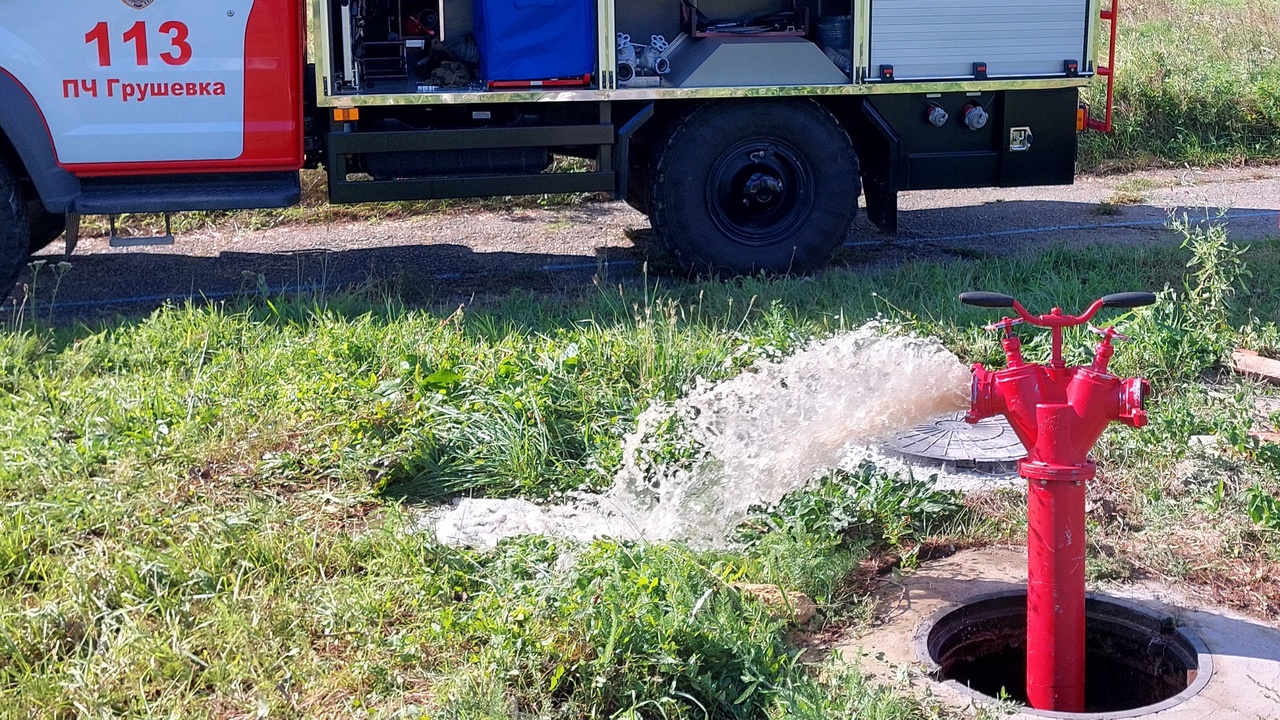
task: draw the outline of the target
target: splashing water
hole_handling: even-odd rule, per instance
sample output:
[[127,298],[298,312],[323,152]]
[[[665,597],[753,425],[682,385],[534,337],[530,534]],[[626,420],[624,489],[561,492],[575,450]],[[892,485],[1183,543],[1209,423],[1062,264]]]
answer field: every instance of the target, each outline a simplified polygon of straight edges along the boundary
[[431,523],[440,542],[489,548],[502,538],[528,534],[547,534],[587,540],[598,536],[656,541],[678,540],[705,547],[721,546],[753,506],[773,504],[825,470],[842,464],[851,449],[865,447],[940,414],[967,407],[969,371],[935,339],[885,335],[880,328],[870,324],[855,331],[816,342],[782,362],[759,362],[734,378],[715,384],[699,381],[690,395],[672,405],[653,406],[639,415],[636,429],[624,440],[624,463],[610,489],[601,494],[582,494],[569,504],[543,508],[521,500],[463,500]]

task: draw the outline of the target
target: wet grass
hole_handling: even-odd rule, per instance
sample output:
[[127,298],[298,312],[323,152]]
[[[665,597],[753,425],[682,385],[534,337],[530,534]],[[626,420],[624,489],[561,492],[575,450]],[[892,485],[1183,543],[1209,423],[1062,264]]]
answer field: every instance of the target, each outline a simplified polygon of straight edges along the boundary
[[[407,305],[381,288],[181,306],[92,326],[49,327],[32,307],[0,334],[0,701],[17,716],[46,717],[795,717],[927,718],[945,716],[890,680],[870,681],[831,663],[800,663],[786,624],[728,586],[734,581],[767,582],[811,593],[824,609],[817,626],[867,616],[865,560],[882,553],[904,556],[939,533],[971,542],[1020,534],[1018,504],[1006,498],[960,507],[905,478],[837,477],[770,510],[744,549],[702,553],[682,547],[522,540],[486,552],[445,549],[414,528],[421,505],[460,495],[543,497],[607,483],[620,458],[620,440],[649,401],[676,399],[699,377],[716,380],[878,315],[904,330],[937,334],[966,361],[998,362],[996,338],[981,328],[991,314],[950,300],[963,289],[1011,291],[1033,308],[1075,308],[1108,291],[1169,286],[1159,307],[1118,317],[1135,341],[1118,352],[1117,371],[1147,373],[1157,388],[1148,431],[1109,430],[1100,449],[1105,471],[1094,489],[1113,511],[1095,513],[1096,538],[1115,550],[1092,559],[1098,577],[1146,572],[1241,589],[1226,600],[1257,609],[1280,548],[1265,505],[1280,483],[1276,456],[1247,438],[1257,400],[1276,393],[1220,371],[1224,356],[1236,343],[1280,354],[1280,289],[1269,271],[1245,277],[1240,260],[1262,269],[1280,265],[1280,241],[1261,242],[1242,256],[1223,234],[1193,234],[1185,248],[1058,248],[1040,255],[973,262],[913,262],[860,275],[835,270],[814,278],[688,283],[664,280],[571,298],[518,294],[488,305],[453,309]],[[1188,449],[1188,436],[1218,436],[1216,455]],[[1091,341],[1079,333],[1069,337],[1070,361],[1086,359]],[[1048,351],[1044,336],[1027,334],[1028,355],[1041,360]],[[1120,553],[1131,565],[1102,562]]]

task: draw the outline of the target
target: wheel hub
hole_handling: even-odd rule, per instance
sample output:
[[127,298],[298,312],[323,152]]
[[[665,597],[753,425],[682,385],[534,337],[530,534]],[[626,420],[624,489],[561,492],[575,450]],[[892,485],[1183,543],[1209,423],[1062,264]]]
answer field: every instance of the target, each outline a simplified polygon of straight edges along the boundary
[[707,187],[707,203],[712,219],[725,234],[741,244],[756,246],[769,245],[789,237],[812,211],[814,182],[807,160],[789,144],[773,139],[752,139],[740,143],[723,152],[710,170]]
[[771,204],[784,193],[784,187],[781,178],[761,172],[757,172],[752,175],[744,187],[744,193],[743,204],[747,206],[754,204],[763,206]]

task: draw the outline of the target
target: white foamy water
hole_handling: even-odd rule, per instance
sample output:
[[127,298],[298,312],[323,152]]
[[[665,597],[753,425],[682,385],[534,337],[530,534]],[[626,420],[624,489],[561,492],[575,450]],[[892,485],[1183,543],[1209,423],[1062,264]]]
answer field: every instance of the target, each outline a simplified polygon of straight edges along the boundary
[[720,546],[753,506],[775,503],[823,471],[846,463],[854,452],[943,413],[968,407],[969,371],[935,339],[884,335],[873,325],[855,331],[816,342],[782,362],[759,362],[737,376],[715,384],[699,381],[689,395],[674,404],[651,407],[639,416],[636,430],[624,441],[624,464],[610,489],[601,494],[581,494],[568,504],[540,507],[523,500],[464,500],[428,522],[442,543],[489,548],[505,537],[542,533],[585,540],[597,537],[658,541],[679,540],[698,546]]

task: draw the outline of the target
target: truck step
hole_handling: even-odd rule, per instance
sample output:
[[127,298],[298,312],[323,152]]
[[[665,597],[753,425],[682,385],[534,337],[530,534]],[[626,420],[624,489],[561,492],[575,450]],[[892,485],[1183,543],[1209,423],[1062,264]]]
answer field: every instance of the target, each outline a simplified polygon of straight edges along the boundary
[[168,212],[164,214],[165,231],[163,235],[147,236],[122,236],[117,233],[116,221],[117,215],[109,215],[109,246],[116,248],[124,248],[173,245],[175,241],[171,225],[171,216]]
[[82,193],[75,203],[75,212],[84,215],[115,215],[127,213],[161,213],[285,207],[298,203],[302,195],[298,172],[274,172],[270,173],[232,173],[113,178],[87,178],[82,181]]

